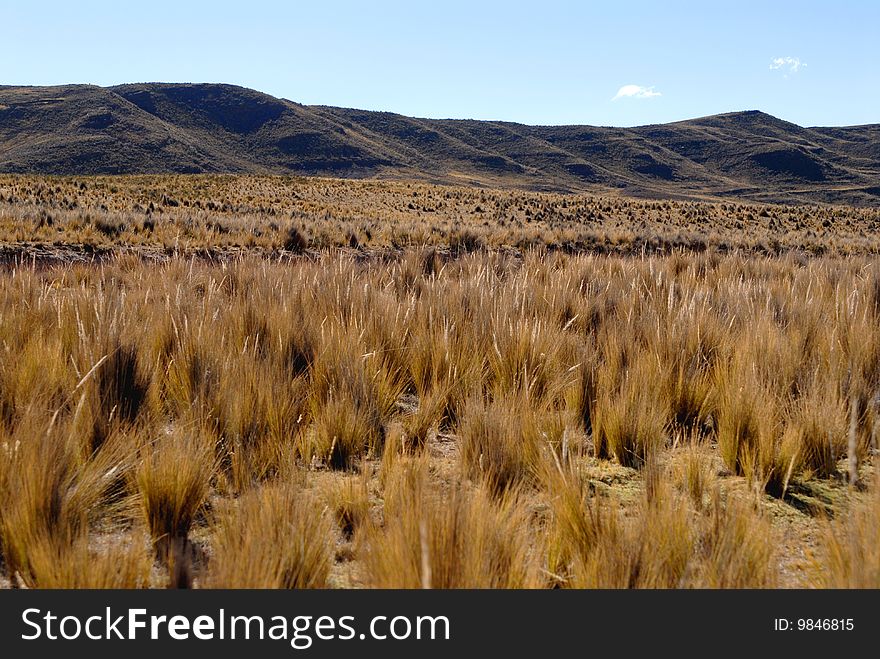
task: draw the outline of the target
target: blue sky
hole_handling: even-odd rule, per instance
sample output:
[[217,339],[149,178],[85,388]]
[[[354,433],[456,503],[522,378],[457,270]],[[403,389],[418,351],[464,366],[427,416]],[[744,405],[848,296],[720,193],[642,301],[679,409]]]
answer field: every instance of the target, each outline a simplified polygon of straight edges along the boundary
[[284,2],[278,1],[216,2],[49,2],[0,0],[0,84],[53,84],[84,82],[104,85],[141,81],[232,82],[300,102],[393,111],[412,116],[497,119],[536,124],[632,125],[664,122],[728,111],[759,109],[802,125],[839,125],[880,123],[880,1],[803,2],[740,0],[736,2],[572,2],[386,1]]

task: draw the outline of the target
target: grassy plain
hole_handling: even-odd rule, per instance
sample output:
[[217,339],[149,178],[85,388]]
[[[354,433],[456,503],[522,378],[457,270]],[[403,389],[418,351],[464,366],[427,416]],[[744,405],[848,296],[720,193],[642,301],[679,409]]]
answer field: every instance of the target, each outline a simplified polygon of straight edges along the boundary
[[226,177],[37,178],[0,177],[0,490],[0,582],[9,587],[878,587],[880,580],[880,497],[874,474],[880,417],[880,266],[875,259],[877,210],[632,200],[339,180]]

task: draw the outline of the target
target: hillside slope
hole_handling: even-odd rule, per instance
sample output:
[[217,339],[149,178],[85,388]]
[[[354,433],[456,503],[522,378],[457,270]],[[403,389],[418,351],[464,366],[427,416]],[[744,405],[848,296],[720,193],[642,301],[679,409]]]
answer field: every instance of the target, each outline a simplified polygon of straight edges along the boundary
[[104,88],[86,85],[51,87],[0,87],[0,172],[59,174],[180,173],[208,172],[319,175],[353,178],[414,178],[433,182],[504,186],[557,191],[618,190],[625,194],[658,197],[732,197],[762,201],[842,202],[869,206],[880,201],[880,125],[833,128],[804,128],[756,111],[732,113],[661,125],[626,128],[579,126],[532,126],[496,121],[417,119],[389,113],[299,104],[233,85],[148,83]]

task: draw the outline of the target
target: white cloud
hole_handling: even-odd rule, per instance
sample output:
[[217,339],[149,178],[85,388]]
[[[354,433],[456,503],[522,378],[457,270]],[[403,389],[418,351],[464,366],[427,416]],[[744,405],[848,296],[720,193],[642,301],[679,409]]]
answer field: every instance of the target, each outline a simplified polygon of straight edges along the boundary
[[660,92],[654,90],[654,87],[646,87],[633,84],[629,84],[621,87],[612,99],[614,101],[624,98],[647,98],[658,97],[662,95]]
[[786,70],[791,73],[798,73],[800,69],[808,66],[798,58],[788,56],[790,57],[778,57],[771,60],[770,66],[770,70],[779,70],[781,69]]

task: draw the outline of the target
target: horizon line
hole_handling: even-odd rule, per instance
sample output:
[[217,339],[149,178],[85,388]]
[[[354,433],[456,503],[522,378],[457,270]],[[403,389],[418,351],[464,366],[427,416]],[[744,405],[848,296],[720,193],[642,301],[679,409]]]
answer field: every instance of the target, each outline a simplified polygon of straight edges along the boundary
[[0,88],[42,88],[93,87],[112,91],[116,87],[143,85],[188,86],[224,86],[247,90],[268,96],[283,101],[306,107],[335,108],[383,114],[391,114],[408,118],[438,121],[473,121],[509,124],[534,127],[584,127],[614,129],[632,129],[666,125],[730,115],[753,114],[762,114],[772,118],[804,129],[819,128],[848,128],[880,125],[880,121],[861,124],[814,125],[805,126],[756,108],[725,111],[662,122],[638,124],[628,126],[605,124],[575,123],[530,123],[505,119],[479,119],[472,117],[427,116],[409,115],[398,111],[322,103],[304,103],[281,96],[276,96],[258,89],[235,83],[215,81],[186,82],[153,81],[127,82],[109,85],[104,85],[93,83],[67,83],[48,85],[26,84],[0,84]]

